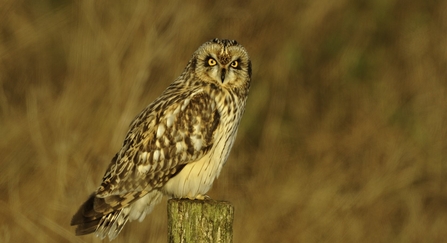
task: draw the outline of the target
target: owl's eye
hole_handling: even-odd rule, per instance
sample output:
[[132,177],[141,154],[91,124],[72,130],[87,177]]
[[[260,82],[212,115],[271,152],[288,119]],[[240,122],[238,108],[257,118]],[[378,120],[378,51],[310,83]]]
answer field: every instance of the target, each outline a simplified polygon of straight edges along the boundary
[[236,60],[234,61],[230,64],[232,66],[230,67],[237,68],[239,66],[239,62]]
[[217,64],[216,60],[210,57],[208,60],[208,62],[207,62],[209,66],[213,66]]

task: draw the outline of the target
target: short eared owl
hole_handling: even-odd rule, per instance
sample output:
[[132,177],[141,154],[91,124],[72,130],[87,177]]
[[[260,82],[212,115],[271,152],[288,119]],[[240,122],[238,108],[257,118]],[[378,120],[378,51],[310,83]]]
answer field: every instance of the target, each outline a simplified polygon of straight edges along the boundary
[[71,221],[71,225],[77,225],[76,234],[81,235],[96,232],[97,237],[114,239],[128,220],[142,220],[160,200],[163,195],[178,198],[204,199],[213,182],[218,176],[227,159],[235,138],[242,115],[243,115],[251,81],[251,62],[245,49],[234,40],[215,39],[201,45],[194,54],[181,75],[153,102],[140,113],[131,124],[120,151],[113,158],[99,187],[80,208]]

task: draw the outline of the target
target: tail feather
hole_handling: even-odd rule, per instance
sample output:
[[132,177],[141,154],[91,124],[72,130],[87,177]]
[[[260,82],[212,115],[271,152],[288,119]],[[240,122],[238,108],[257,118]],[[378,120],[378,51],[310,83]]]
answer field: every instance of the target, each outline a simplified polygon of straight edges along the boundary
[[101,219],[99,219],[92,221],[83,223],[83,224],[78,225],[78,226],[75,231],[76,235],[83,235],[90,234],[96,231],[99,223]]
[[72,218],[71,223],[72,226],[77,225],[76,231],[76,235],[82,235],[91,233],[95,232],[98,224],[103,216],[103,214],[95,211],[94,208],[95,195],[94,193],[86,200],[88,201],[84,202],[76,213]]
[[102,239],[104,239],[107,235],[109,238],[109,240],[111,240],[117,237],[117,236],[121,231],[128,220],[129,219],[129,215],[130,207],[127,207],[109,214],[103,217],[97,226],[96,232],[96,236]]
[[96,236],[103,239],[108,236],[110,240],[114,239],[119,233],[122,229],[128,220],[129,213],[131,206],[125,207],[112,212],[113,208],[109,207],[103,212],[98,212],[98,206],[99,204],[101,209],[105,209],[104,205],[106,205],[104,198],[97,198],[94,192],[87,200],[79,209],[73,217],[71,221],[71,225],[76,225],[76,235],[83,235],[92,233],[96,232]]
[[[131,200],[126,206],[120,207],[112,207],[112,205],[118,205],[116,202],[115,197],[97,198],[94,192],[82,206],[79,209],[73,217],[71,221],[71,225],[76,225],[76,235],[83,235],[96,232],[96,236],[102,239],[108,236],[109,240],[116,238],[123,228],[127,221],[131,221],[137,219],[141,222],[146,215],[150,213],[155,205],[158,204],[163,194],[158,190],[154,190],[140,198],[135,198],[134,195],[129,195],[127,198],[133,197],[137,200]],[[122,201],[125,197],[121,197]]]

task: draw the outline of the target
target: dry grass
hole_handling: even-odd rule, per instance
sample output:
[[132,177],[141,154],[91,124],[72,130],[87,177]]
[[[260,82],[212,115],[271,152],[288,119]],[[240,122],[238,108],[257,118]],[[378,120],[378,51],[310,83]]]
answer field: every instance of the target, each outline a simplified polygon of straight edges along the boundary
[[[248,49],[254,64],[253,84],[247,109],[234,149],[226,166],[210,193],[212,198],[229,200],[235,205],[234,242],[444,242],[447,237],[447,30],[447,1],[310,1],[282,0],[265,3],[230,1],[215,3],[211,1],[168,1],[162,4],[144,0],[129,1],[124,4],[107,1],[27,1],[3,0],[0,5],[0,242],[100,242],[92,236],[75,237],[69,223],[72,214],[99,182],[108,163],[120,146],[128,125],[135,115],[158,95],[181,72],[195,49],[203,42],[215,37],[235,38]],[[166,242],[166,205],[164,201],[144,223],[130,223],[115,242]]]

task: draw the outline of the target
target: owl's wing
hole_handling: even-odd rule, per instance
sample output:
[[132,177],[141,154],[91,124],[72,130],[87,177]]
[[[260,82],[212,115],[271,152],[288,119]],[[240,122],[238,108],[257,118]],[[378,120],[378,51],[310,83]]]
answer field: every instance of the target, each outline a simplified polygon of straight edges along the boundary
[[167,100],[157,99],[152,105],[148,106],[132,124],[121,150],[113,159],[96,194],[99,200],[95,203],[94,208],[96,212],[107,213],[123,207],[153,190],[161,187],[172,177],[179,173],[186,164],[196,161],[209,151],[213,144],[213,134],[219,124],[220,117],[215,101],[206,93],[197,93],[186,98],[178,100]]

